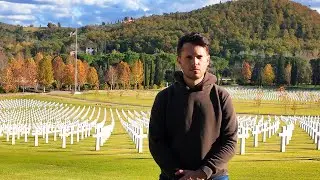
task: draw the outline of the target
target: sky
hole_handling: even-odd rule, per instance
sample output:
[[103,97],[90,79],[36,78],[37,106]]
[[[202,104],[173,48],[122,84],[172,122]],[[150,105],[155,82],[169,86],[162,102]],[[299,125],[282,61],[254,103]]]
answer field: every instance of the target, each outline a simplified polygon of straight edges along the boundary
[[[32,24],[36,27],[43,26],[47,26],[48,22],[56,24],[59,22],[63,27],[79,27],[87,25],[101,24],[102,22],[109,23],[118,21],[116,20],[121,20],[125,17],[130,17],[137,18],[154,14],[160,15],[164,13],[177,12],[185,12],[204,7],[205,6],[215,4],[220,2],[220,0],[4,0],[0,0],[0,22],[17,25],[28,26]],[[320,0],[293,0],[318,11],[320,14]],[[221,0],[225,2],[229,0]]]

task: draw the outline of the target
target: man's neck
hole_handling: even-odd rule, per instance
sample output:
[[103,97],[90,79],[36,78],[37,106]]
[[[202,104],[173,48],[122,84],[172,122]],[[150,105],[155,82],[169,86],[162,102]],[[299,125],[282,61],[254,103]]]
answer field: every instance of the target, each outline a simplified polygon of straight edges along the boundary
[[193,80],[189,78],[184,75],[183,74],[183,78],[186,84],[189,88],[193,88],[203,80],[204,76],[204,75],[200,78],[196,80]]

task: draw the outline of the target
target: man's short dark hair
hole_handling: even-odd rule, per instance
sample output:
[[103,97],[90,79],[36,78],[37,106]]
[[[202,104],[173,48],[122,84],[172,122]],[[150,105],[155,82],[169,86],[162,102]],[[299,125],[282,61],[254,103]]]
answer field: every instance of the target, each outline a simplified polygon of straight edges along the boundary
[[194,45],[198,45],[206,48],[208,53],[209,53],[209,43],[208,39],[200,34],[200,33],[193,32],[191,33],[186,34],[179,39],[177,49],[177,53],[179,57],[181,55],[181,51],[184,44],[189,43],[190,43]]

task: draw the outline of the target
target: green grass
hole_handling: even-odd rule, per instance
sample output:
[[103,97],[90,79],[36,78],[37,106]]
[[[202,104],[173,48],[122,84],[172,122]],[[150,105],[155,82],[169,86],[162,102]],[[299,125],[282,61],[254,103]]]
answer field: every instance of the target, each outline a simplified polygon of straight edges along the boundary
[[[61,149],[61,141],[58,137],[56,142],[53,142],[53,137],[50,137],[49,144],[45,144],[44,139],[39,138],[39,147],[33,147],[33,138],[29,136],[29,142],[24,143],[22,138],[16,141],[16,145],[11,145],[11,142],[6,142],[5,136],[0,137],[0,179],[100,179],[121,180],[125,179],[138,180],[152,180],[157,178],[160,171],[149,153],[147,140],[144,141],[144,153],[138,154],[133,143],[122,127],[117,117],[114,131],[109,139],[101,149],[101,151],[95,151],[95,139],[90,137],[72,145],[68,144],[66,149]],[[265,143],[261,143],[261,137],[259,137],[259,147],[253,148],[253,136],[246,140],[246,155],[239,155],[239,147],[237,154],[229,164],[230,179],[294,179],[298,180],[303,179],[315,179],[319,178],[320,170],[320,151],[315,150],[315,145],[306,132],[296,126],[291,142],[286,148],[286,153],[280,153],[280,139],[276,134]],[[110,107],[109,100],[104,97],[99,95],[101,101],[96,102],[92,99],[88,101],[73,98],[73,96],[64,97],[60,97],[45,95],[27,95],[25,96],[15,95],[13,96],[0,96],[0,100],[6,98],[31,98],[50,101],[69,103],[76,105],[88,105],[100,107]],[[260,106],[260,113],[281,113],[281,104],[267,102]],[[235,102],[236,110],[257,113],[257,109],[248,102]],[[138,109],[139,107],[130,107],[126,105],[118,105],[112,107],[123,108]],[[308,111],[319,114],[319,108],[312,106]],[[139,105],[141,101],[137,100],[134,104]],[[71,140],[67,138],[67,144]],[[144,110],[148,108],[141,107]],[[103,108],[101,112],[103,116]]]
[[[142,107],[149,110],[153,103],[157,91],[135,91],[129,90],[127,91],[93,91],[79,95],[65,94],[49,94],[54,97],[65,98],[71,98],[71,100],[85,100],[95,102],[108,104],[109,103],[113,103],[119,106],[126,108],[131,108],[127,105],[133,105]],[[286,103],[278,101],[262,101],[259,107],[256,101],[250,100],[234,100],[233,102],[235,109],[237,113],[248,114],[261,114],[284,115],[320,115],[320,103],[310,103],[296,102]]]
[[[273,136],[264,143],[261,140],[261,135],[259,138],[259,146],[255,148],[253,146],[253,137],[249,138],[246,143],[246,154],[244,155],[236,155],[229,164],[230,175],[231,179],[297,179],[318,179],[315,177],[319,177],[320,169],[320,151],[316,150],[316,146],[307,134],[296,125],[290,144],[286,146],[286,152],[282,153],[280,151],[280,138],[276,135]],[[239,154],[239,147],[237,153]]]

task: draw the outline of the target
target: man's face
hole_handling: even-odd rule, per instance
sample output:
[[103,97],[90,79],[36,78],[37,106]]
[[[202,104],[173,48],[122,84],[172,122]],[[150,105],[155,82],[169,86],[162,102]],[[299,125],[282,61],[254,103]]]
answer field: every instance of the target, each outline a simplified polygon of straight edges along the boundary
[[209,64],[210,56],[207,51],[206,48],[198,45],[194,45],[190,43],[185,43],[182,47],[180,57],[179,55],[177,59],[184,74],[188,79],[195,80],[202,78],[207,69],[207,67]]

